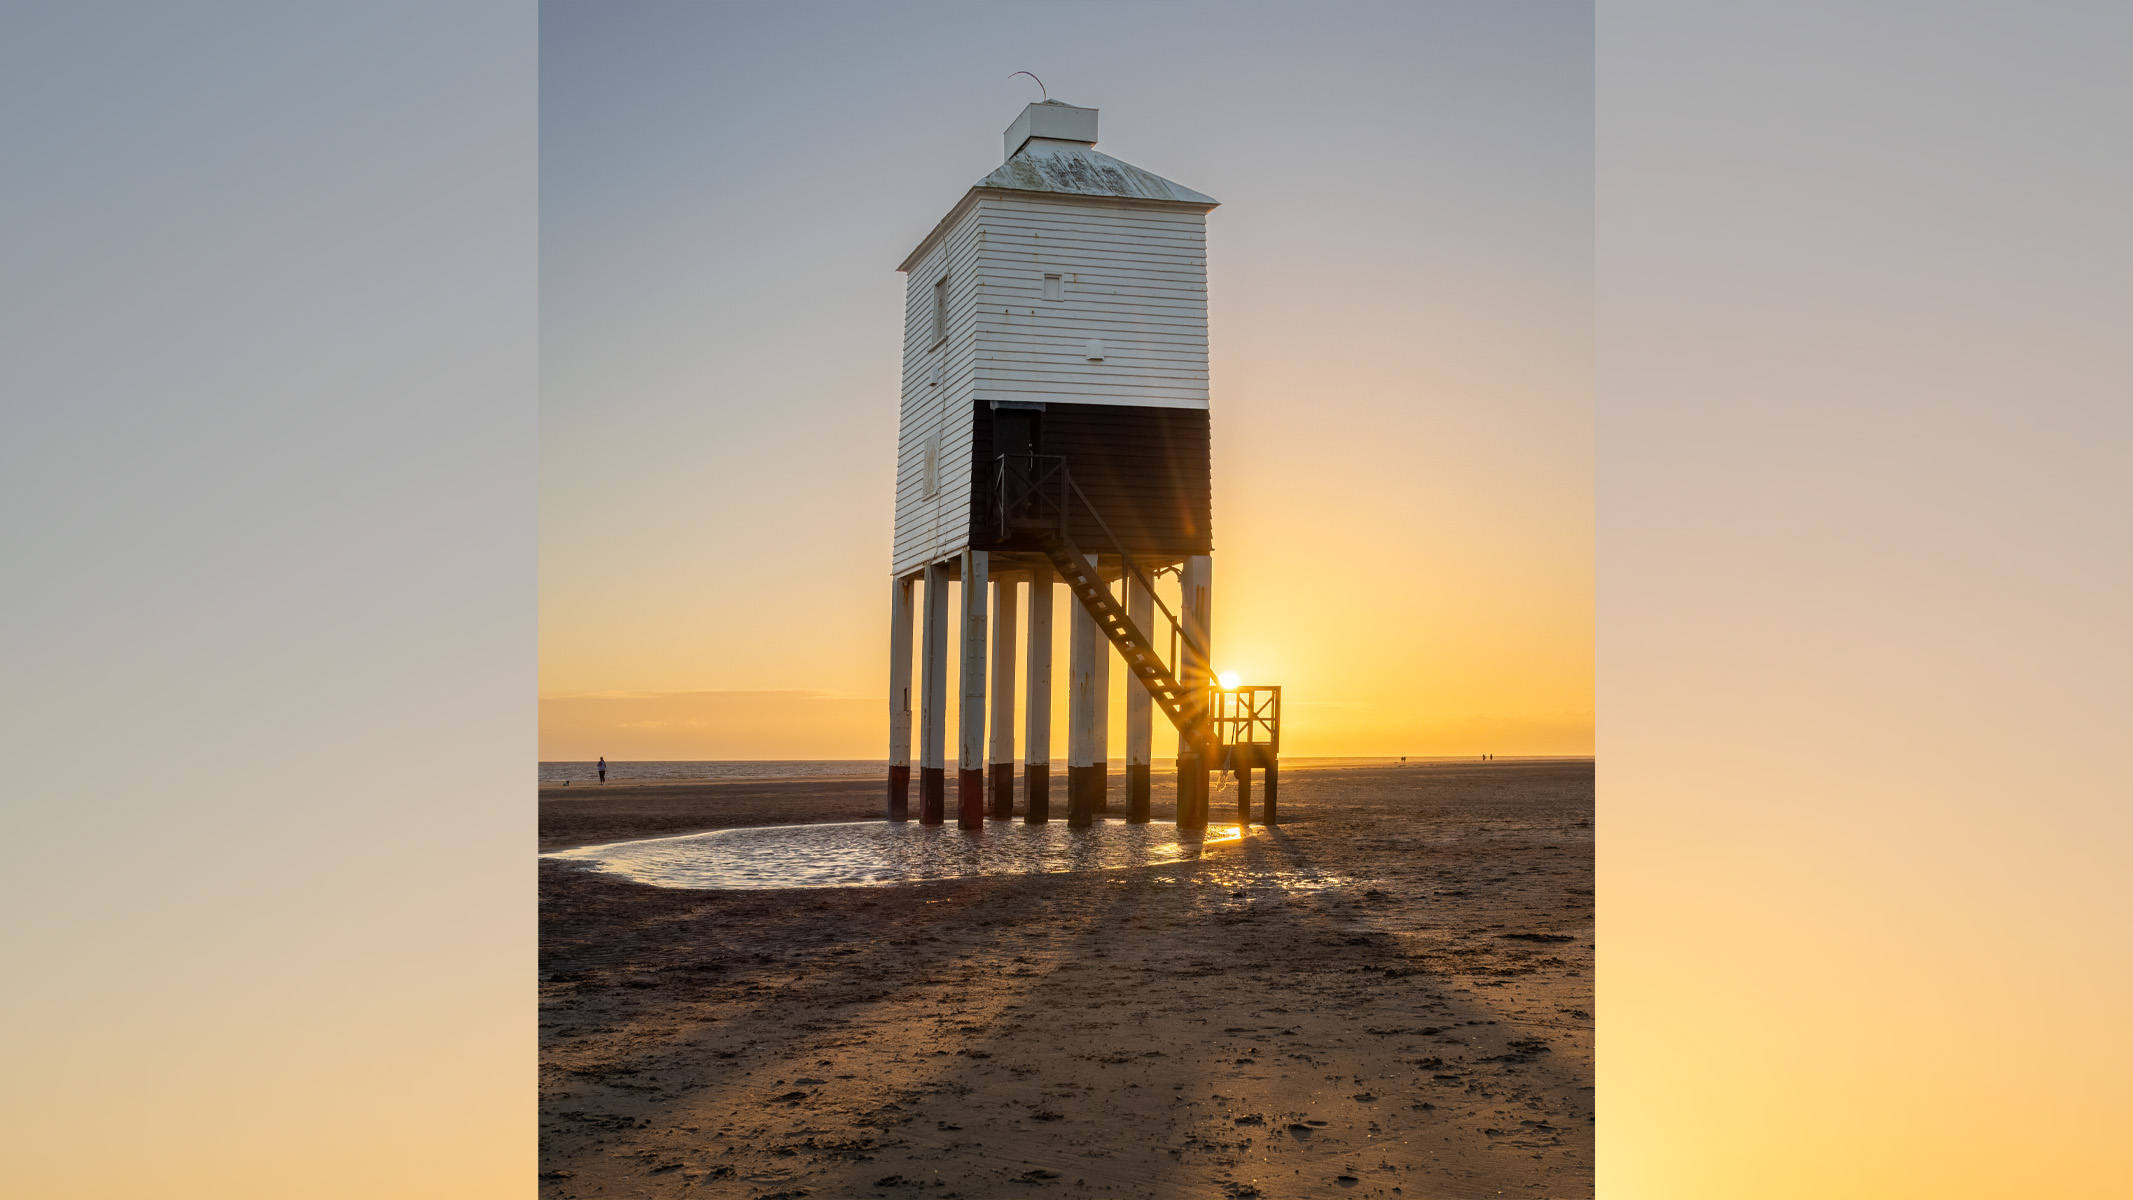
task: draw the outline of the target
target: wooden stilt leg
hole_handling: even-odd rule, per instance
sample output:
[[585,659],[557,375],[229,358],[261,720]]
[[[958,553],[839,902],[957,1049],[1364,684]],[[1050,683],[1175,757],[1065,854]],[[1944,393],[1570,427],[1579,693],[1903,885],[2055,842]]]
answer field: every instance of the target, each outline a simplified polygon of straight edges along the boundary
[[1013,723],[1017,667],[1015,654],[1019,581],[1010,577],[993,580],[990,716],[987,817],[993,819],[1010,819],[1013,814],[1015,784]]
[[1177,759],[1177,796],[1175,822],[1179,828],[1204,828],[1206,821],[1205,801],[1207,786],[1207,772],[1197,753],[1183,753]]
[[1071,827],[1086,827],[1092,824],[1099,805],[1096,790],[1100,785],[1098,721],[1101,710],[1098,700],[1098,658],[1109,650],[1104,637],[1085,608],[1078,602],[1070,609],[1069,626],[1068,775],[1068,820]]
[[913,580],[892,578],[892,606],[890,640],[890,682],[889,697],[890,739],[886,814],[888,821],[908,821],[911,766],[912,717],[911,684],[913,607]]
[[942,825],[945,817],[945,719],[949,633],[949,616],[946,593],[950,574],[947,563],[934,563],[926,569],[924,584],[921,659],[920,823]]
[[1025,716],[1024,819],[1026,824],[1043,824],[1049,821],[1051,746],[1051,725],[1054,573],[1047,567],[1034,568],[1029,587]]
[[962,691],[959,713],[959,828],[982,829],[985,809],[985,729],[987,718],[988,552],[966,550],[962,557],[962,618],[960,631]]

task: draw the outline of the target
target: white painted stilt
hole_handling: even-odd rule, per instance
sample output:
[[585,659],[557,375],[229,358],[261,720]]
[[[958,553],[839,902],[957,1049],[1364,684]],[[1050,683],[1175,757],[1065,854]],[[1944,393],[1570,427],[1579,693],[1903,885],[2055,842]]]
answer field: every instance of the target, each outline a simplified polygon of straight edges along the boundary
[[[1126,809],[1128,822],[1145,823],[1150,818],[1153,702],[1147,691],[1129,672],[1125,694],[1126,777],[1127,781]],[[1129,619],[1149,638],[1155,638],[1153,593],[1130,576],[1121,581],[1125,590],[1125,605]]]
[[1069,605],[1068,779],[1068,816],[1070,825],[1083,826],[1092,823],[1096,804],[1091,788],[1096,750],[1096,661],[1109,649],[1107,640],[1085,608],[1078,602]]
[[1016,672],[1016,645],[1019,581],[1012,577],[995,579],[992,586],[990,734],[987,767],[989,793],[987,815],[995,819],[1011,818],[1014,799],[1014,716]]
[[[1099,628],[1096,640],[1096,652],[1092,665],[1092,694],[1093,698],[1091,762],[1092,766],[1091,796],[1094,812],[1108,813],[1109,716],[1111,709],[1111,665],[1116,653],[1115,648]],[[1098,555],[1088,555],[1092,568],[1098,568]]]
[[[1211,601],[1212,569],[1211,556],[1188,556],[1181,572],[1181,611],[1178,616],[1186,634],[1181,649],[1181,685],[1198,692],[1214,682],[1211,635]],[[1208,774],[1220,764],[1204,761],[1200,755],[1179,747],[1177,824],[1201,827],[1208,821]]]
[[890,740],[886,816],[891,821],[908,821],[912,724],[912,666],[913,580],[904,578],[892,578],[889,689]]
[[1196,653],[1188,646],[1182,655],[1186,662],[1186,673],[1179,681],[1189,686],[1207,685],[1213,681],[1214,669],[1211,654],[1211,607],[1212,563],[1211,556],[1188,556],[1181,571],[1181,590],[1184,609],[1179,618],[1195,636],[1205,653]]
[[982,829],[984,810],[985,729],[987,714],[986,693],[988,583],[989,553],[966,549],[961,556],[961,693],[959,707],[959,826],[966,829]]
[[1024,788],[1025,823],[1045,823],[1049,817],[1049,769],[1051,761],[1051,737],[1054,575],[1048,565],[1034,568],[1029,585],[1024,750],[1025,755]]
[[921,644],[920,747],[920,819],[923,824],[942,824],[945,816],[945,769],[947,665],[949,641],[947,593],[950,571],[946,561],[928,565],[924,576],[923,621]]

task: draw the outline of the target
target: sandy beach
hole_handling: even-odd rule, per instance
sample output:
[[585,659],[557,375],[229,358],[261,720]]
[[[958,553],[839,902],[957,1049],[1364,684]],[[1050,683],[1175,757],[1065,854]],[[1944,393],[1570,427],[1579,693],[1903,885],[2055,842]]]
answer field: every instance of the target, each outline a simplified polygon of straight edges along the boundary
[[[987,1197],[1051,1191],[1137,1197],[1585,1197],[1592,1191],[1592,763],[1511,762],[1285,770],[1281,826],[1184,862],[1114,871],[943,880],[872,887],[719,892],[652,888],[557,861],[542,861],[541,1190],[544,1196]],[[876,818],[881,784],[865,780],[542,788],[543,849],[724,827]],[[1234,806],[1228,785],[1214,799],[1218,821]]]

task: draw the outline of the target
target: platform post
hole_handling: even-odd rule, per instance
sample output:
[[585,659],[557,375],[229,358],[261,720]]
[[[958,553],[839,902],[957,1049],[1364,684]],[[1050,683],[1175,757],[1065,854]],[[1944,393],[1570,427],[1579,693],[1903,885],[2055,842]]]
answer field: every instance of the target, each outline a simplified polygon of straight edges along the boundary
[[987,816],[994,819],[1010,819],[1013,814],[1015,788],[1014,737],[1013,725],[1016,675],[1015,645],[1018,610],[1018,580],[1008,577],[994,580],[992,615],[990,745],[987,769],[989,794]]
[[[1180,622],[1189,634],[1180,649],[1180,683],[1202,698],[1214,680],[1211,644],[1211,596],[1212,574],[1211,555],[1187,556],[1180,573],[1181,593]],[[1188,756],[1181,744],[1179,764],[1179,824],[1203,828],[1209,820],[1210,787],[1208,773],[1220,765],[1196,752]],[[1191,795],[1191,811],[1188,819],[1185,799]]]
[[1270,828],[1278,823],[1276,809],[1278,794],[1278,756],[1270,756],[1265,764],[1264,795],[1262,806],[1262,824]]
[[1071,827],[1084,827],[1092,824],[1096,810],[1092,784],[1097,777],[1094,772],[1095,733],[1097,714],[1095,664],[1105,640],[1094,619],[1077,600],[1069,609],[1068,780],[1068,820]]
[[1033,568],[1029,585],[1024,750],[1024,823],[1041,825],[1049,820],[1049,770],[1051,759],[1051,734],[1054,576],[1049,566]]
[[988,552],[967,550],[962,553],[961,573],[960,670],[962,686],[959,707],[959,826],[964,829],[981,829],[983,825],[985,802],[985,728],[987,716]]
[[[1125,694],[1126,753],[1126,820],[1130,823],[1146,823],[1150,818],[1153,701],[1148,692],[1131,673],[1129,664],[1129,676]],[[1128,617],[1143,634],[1152,639],[1154,614],[1153,593],[1129,573],[1122,580]]]
[[1179,828],[1196,828],[1205,826],[1204,805],[1207,784],[1207,774],[1198,752],[1182,746],[1177,757],[1175,823]]
[[[1095,706],[1092,720],[1091,779],[1091,797],[1094,813],[1103,814],[1110,812],[1108,786],[1111,680],[1111,665],[1116,653],[1109,639],[1098,628],[1092,665],[1092,694]],[[1088,555],[1092,570],[1100,571],[1099,555]]]
[[1247,832],[1251,823],[1252,807],[1252,768],[1246,764],[1235,767],[1235,775],[1237,783],[1237,813],[1240,830]]
[[892,576],[889,689],[889,760],[886,805],[886,819],[897,822],[908,820],[911,765],[912,709],[911,698],[913,599],[913,580]]
[[920,747],[920,820],[922,824],[943,824],[945,813],[945,769],[947,662],[949,644],[947,590],[950,571],[945,561],[929,565],[925,570],[921,648]]

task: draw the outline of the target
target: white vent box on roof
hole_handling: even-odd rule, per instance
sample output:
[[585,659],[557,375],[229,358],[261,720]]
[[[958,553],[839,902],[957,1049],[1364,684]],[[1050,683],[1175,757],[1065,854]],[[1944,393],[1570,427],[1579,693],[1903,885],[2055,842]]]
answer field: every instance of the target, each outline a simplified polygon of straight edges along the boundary
[[1074,107],[1053,100],[1028,105],[1004,133],[1005,158],[1011,158],[1033,137],[1094,145],[1097,141],[1097,109]]

